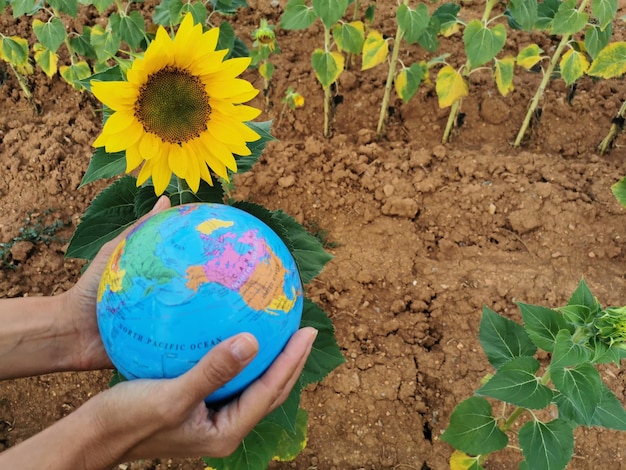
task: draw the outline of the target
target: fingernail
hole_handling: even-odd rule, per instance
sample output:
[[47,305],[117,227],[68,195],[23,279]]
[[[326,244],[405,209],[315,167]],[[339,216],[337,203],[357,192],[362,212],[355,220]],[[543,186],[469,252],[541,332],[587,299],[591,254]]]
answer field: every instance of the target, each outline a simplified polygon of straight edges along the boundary
[[258,344],[255,338],[251,334],[245,333],[239,335],[231,344],[231,351],[234,357],[238,360],[242,362],[246,361],[253,357],[256,353],[258,348]]

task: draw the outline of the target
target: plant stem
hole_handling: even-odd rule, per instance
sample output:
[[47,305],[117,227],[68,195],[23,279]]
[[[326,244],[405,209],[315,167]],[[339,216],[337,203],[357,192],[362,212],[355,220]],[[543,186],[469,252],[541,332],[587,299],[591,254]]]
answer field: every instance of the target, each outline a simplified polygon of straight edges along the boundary
[[[323,133],[326,138],[330,137],[330,125],[331,103],[332,97],[331,88],[332,84],[324,89],[324,128]],[[327,54],[330,50],[330,29],[324,25],[324,33],[325,51]]]
[[[387,118],[388,106],[391,90],[393,86],[393,81],[395,76],[396,66],[399,54],[400,45],[403,37],[403,32],[399,25],[398,25],[394,41],[394,45],[388,74],[386,82],[384,94],[379,116],[377,128],[377,139],[381,138],[384,132],[384,124]],[[403,4],[408,6],[409,1],[408,0],[404,0]]]
[[452,104],[449,116],[444,133],[442,139],[442,143],[444,144],[448,143],[449,137],[453,126],[454,126],[456,119],[462,100],[463,99],[458,99]]
[[[565,48],[569,42],[573,34],[564,34],[555,51],[545,72],[542,80],[531,102],[524,120],[514,143],[514,147],[519,147],[537,107],[544,93],[555,67]],[[583,0],[579,8],[579,11],[584,10],[589,0]]]
[[32,94],[24,78],[15,68],[9,61],[8,63],[11,69],[16,77],[19,84],[27,99],[31,101],[32,95]]
[[[462,98],[460,98],[453,103],[442,139],[442,143],[444,144],[448,143],[451,131],[457,120],[457,116],[461,106]],[[483,23],[487,24],[492,11],[498,0],[487,0],[481,20]],[[465,66],[465,76],[468,77],[471,72],[469,60],[467,58]]]
[[623,129],[624,123],[623,121],[625,116],[626,110],[626,101],[624,101],[612,123],[610,129],[608,133],[602,141],[598,148],[600,155],[604,155],[608,148],[612,147],[614,141],[617,136],[621,131]]

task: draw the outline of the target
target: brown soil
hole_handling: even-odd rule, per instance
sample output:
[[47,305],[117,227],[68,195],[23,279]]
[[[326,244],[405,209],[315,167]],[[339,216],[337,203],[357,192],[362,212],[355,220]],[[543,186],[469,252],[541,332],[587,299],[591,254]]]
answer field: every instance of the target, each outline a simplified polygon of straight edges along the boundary
[[[513,94],[502,98],[487,74],[473,76],[469,98],[463,102],[464,123],[447,146],[439,144],[449,111],[439,109],[433,87],[423,86],[408,105],[395,100],[386,140],[376,141],[375,130],[386,72],[384,65],[362,73],[357,65],[342,75],[337,92],[344,98],[337,108],[332,139],[322,137],[323,94],[311,70],[309,55],[323,42],[319,23],[306,31],[277,31],[282,53],[272,59],[276,67],[271,94],[273,105],[260,117],[281,122],[272,129],[276,138],[252,172],[237,178],[238,196],[287,212],[311,229],[326,231],[335,257],[308,292],[331,315],[346,362],[323,382],[304,391],[303,404],[310,416],[308,446],[294,463],[271,464],[275,469],[445,469],[452,449],[439,439],[455,404],[468,397],[491,369],[476,338],[483,304],[519,321],[515,300],[550,306],[563,305],[583,275],[602,304],[625,304],[626,280],[624,274],[626,217],[609,188],[626,173],[623,136],[611,154],[600,157],[595,150],[626,94],[624,82],[581,80],[573,96],[560,79],[551,83],[541,104],[543,114],[521,150],[510,147],[541,76],[518,71]],[[101,186],[78,187],[92,151],[90,145],[100,130],[97,101],[72,90],[57,77],[48,81],[43,74],[32,78],[36,111],[7,69],[0,62],[0,242],[10,242],[24,226],[62,222],[64,226],[50,243],[16,243],[7,267],[0,269],[0,297],[55,294],[69,288],[78,278],[82,263],[63,256],[66,244],[83,212]],[[108,385],[108,372],[60,374],[0,383],[0,448],[17,444],[67,414]],[[625,434],[597,429],[579,429],[571,469],[624,469]],[[246,41],[262,17],[278,22],[285,0],[277,8],[258,0],[232,20]],[[600,372],[620,400],[626,403],[625,372],[607,365]],[[375,26],[391,36],[395,1],[378,1]],[[203,469],[200,460],[136,463],[122,468]],[[281,116],[281,98],[289,85],[306,97],[305,107]],[[0,18],[1,33],[31,35],[28,22],[16,21],[6,11]],[[516,469],[519,456],[514,450],[489,459],[488,469]],[[508,39],[506,48],[512,55],[530,39],[519,33]],[[425,55],[416,47],[407,48],[402,59],[409,63]],[[442,44],[446,51],[463,50],[458,34]],[[532,37],[547,51],[555,44],[548,38]],[[261,88],[259,76],[252,70],[245,76]],[[481,1],[465,10],[477,16],[482,9]],[[458,52],[449,59],[454,64],[464,60]]]

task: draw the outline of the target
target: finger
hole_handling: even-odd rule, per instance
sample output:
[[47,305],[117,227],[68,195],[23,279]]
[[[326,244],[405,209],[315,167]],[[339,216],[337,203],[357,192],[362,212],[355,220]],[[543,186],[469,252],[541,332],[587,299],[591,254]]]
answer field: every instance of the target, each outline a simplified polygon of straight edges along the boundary
[[216,418],[216,427],[234,427],[229,431],[240,433],[242,438],[266,415],[285,400],[299,377],[309,355],[313,343],[317,335],[317,330],[310,327],[300,329],[294,334],[282,352],[267,371],[244,391],[237,401],[233,402],[218,412]]
[[254,357],[258,351],[258,343],[255,337],[249,333],[241,333],[222,342],[209,351],[190,371],[176,379],[180,383],[177,384],[185,395],[187,405],[192,406],[196,405],[236,376]]

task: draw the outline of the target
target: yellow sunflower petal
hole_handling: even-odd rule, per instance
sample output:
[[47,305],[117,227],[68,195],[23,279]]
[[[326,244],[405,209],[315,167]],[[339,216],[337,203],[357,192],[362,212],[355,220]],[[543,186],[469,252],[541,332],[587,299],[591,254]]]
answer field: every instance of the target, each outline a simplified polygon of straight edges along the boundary
[[210,169],[214,172],[220,177],[227,180],[229,179],[227,170],[224,164],[217,158],[213,154],[202,139],[196,139],[195,143],[197,155],[208,165]]
[[101,133],[96,139],[93,143],[92,146],[95,148],[103,147],[105,146],[108,139],[107,135]]
[[214,157],[218,160],[226,167],[232,171],[237,172],[237,165],[234,157],[225,145],[209,133],[205,132],[200,137],[204,145],[213,157]]
[[215,113],[211,118],[208,125],[210,131],[213,135],[218,136],[220,141],[227,139],[234,141],[238,139],[250,142],[258,140],[260,136],[248,126],[240,122]]
[[[211,28],[211,29],[203,33],[202,39],[203,49],[207,51],[215,51],[218,41],[220,32],[219,28]],[[229,50],[225,50],[226,54]]]
[[145,162],[140,171],[137,178],[137,186],[140,186],[144,184],[150,177],[152,173],[152,169],[154,165],[154,160],[150,160],[152,161],[145,161]]
[[103,130],[102,135],[93,143],[94,147],[101,146],[95,144],[103,141],[106,151],[111,153],[121,151],[125,149],[129,146],[135,144],[145,133],[140,123],[134,120],[125,129],[120,132],[114,133],[108,133]]
[[138,167],[142,163],[143,159],[139,151],[139,146],[136,144],[129,146],[126,150],[126,169],[125,171],[127,174],[130,173]]
[[157,196],[161,195],[167,187],[171,179],[172,172],[169,166],[167,155],[163,155],[155,159],[154,165],[152,169],[152,179],[155,190]]
[[176,176],[185,179],[187,174],[189,160],[193,159],[188,156],[186,151],[179,144],[174,144],[170,146],[168,158],[168,162],[169,166]]
[[198,54],[205,50],[202,40],[202,26],[199,24],[194,24],[192,13],[187,13],[184,18],[173,41],[173,46],[176,52],[174,56],[174,61],[176,65],[182,68],[187,69],[194,60]]
[[242,156],[246,156],[251,155],[251,151],[249,147],[244,143],[223,142],[231,153],[234,155]]
[[205,181],[210,185],[213,186],[213,182],[207,163],[202,159],[203,160],[199,163],[200,171],[200,178]]
[[205,163],[200,161],[191,148],[193,146],[187,145],[185,150],[188,155],[188,160],[189,168],[188,166],[187,176],[185,179],[190,189],[195,193],[198,191],[200,182],[200,165]]
[[[227,99],[233,102],[241,102],[248,101],[253,98],[258,94],[259,90],[255,89],[250,82],[242,79],[225,79],[203,76],[202,78],[209,96],[219,99]],[[234,101],[233,96],[238,98],[241,96],[248,97],[242,101]]]
[[109,116],[103,128],[103,133],[113,134],[118,133],[124,131],[129,127],[130,127],[135,120],[135,117],[132,111],[118,111]]
[[116,111],[132,109],[140,91],[134,86],[126,82],[118,81],[91,81],[91,90],[96,98],[110,108]]
[[141,155],[144,160],[149,160],[158,155],[162,151],[164,146],[164,142],[160,138],[155,135],[151,133],[145,133],[139,142],[139,150]]
[[221,65],[224,58],[228,53],[227,49],[224,50],[216,51],[201,55],[197,57],[193,64],[190,65],[190,72],[197,76],[209,75],[215,73]]
[[223,62],[218,71],[221,77],[235,78],[245,71],[250,64],[252,58],[248,57],[241,57],[237,58],[229,59]]
[[149,45],[144,55],[143,60],[140,64],[144,70],[148,75],[156,72],[168,65],[172,65],[174,54],[174,50],[172,46],[172,41],[167,32],[161,25],[157,31],[156,37]]
[[209,102],[212,109],[218,110],[221,113],[243,122],[251,121],[260,115],[261,111],[260,109],[245,105],[235,105],[228,101],[211,98]]

